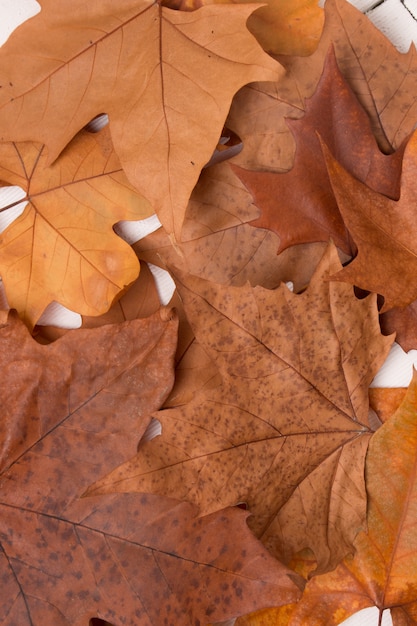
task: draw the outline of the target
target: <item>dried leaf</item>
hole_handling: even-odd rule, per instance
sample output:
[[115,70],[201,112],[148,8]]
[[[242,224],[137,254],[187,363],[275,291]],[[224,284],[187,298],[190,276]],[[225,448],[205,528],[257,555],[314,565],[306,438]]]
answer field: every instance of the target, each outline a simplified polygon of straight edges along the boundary
[[366,16],[345,0],[326,0],[324,29],[317,50],[310,57],[278,56],[279,61],[286,69],[286,75],[277,83],[255,83],[241,89],[234,99],[227,124],[243,141],[244,149],[233,161],[246,169],[284,171],[292,167],[295,145],[291,133],[283,118],[301,118],[305,109],[305,100],[313,95],[320,78],[325,58],[330,45],[334,45],[336,57],[340,70],[370,118],[372,131],[382,151],[388,153],[398,148],[413,130],[417,113],[415,97],[417,76],[417,55],[413,45],[407,54],[399,53],[392,44],[369,20]]
[[152,204],[165,228],[179,240],[185,207],[202,168],[209,160],[218,141],[234,94],[244,84],[256,80],[275,80],[282,74],[282,68],[265,53],[244,25],[255,5],[216,5],[204,7],[193,13],[171,10],[151,0],[128,0],[115,6],[112,0],[101,2],[99,7],[79,0],[57,4],[49,0],[41,0],[42,11],[15,31],[0,51],[1,78],[0,103],[0,140],[5,141],[40,141],[48,146],[49,161],[53,161],[76,133],[96,115],[104,112],[109,115],[112,140],[128,179]]
[[396,333],[396,342],[407,352],[413,349],[417,349],[417,301],[414,301],[404,308],[395,307],[381,315],[380,320],[381,328],[384,334]]
[[[143,445],[140,454],[91,487],[88,495],[116,491],[148,491],[177,497],[198,504],[202,515],[244,500],[253,514],[249,523],[259,537],[267,536],[271,548],[275,537],[274,553],[279,553],[281,540],[304,543],[314,551],[321,568],[334,566],[357,531],[359,521],[366,513],[363,485],[350,485],[349,471],[343,473],[344,459],[354,455],[359,472],[370,431],[368,424],[368,385],[385,358],[393,339],[380,335],[375,299],[356,300],[350,287],[326,281],[326,277],[340,265],[335,248],[329,247],[307,290],[301,295],[292,294],[284,284],[276,290],[222,287],[190,277],[181,279],[179,290],[198,341],[217,364],[223,379],[223,385],[198,396],[189,405],[156,414],[162,425],[162,436]],[[291,537],[281,535],[279,511],[294,496],[298,498],[297,486],[311,477],[315,489],[307,514],[311,535],[298,537],[297,528],[291,528]],[[335,482],[323,479],[329,471],[333,477],[341,457],[340,475]],[[332,522],[342,517],[346,520],[342,529]],[[326,514],[317,518],[316,511],[322,505]],[[341,496],[347,491],[353,496],[349,501]]]
[[405,307],[417,298],[417,284],[414,278],[417,271],[417,251],[414,204],[417,187],[417,134],[413,133],[405,149],[402,172],[400,200],[396,201],[374,191],[350,175],[336,160],[323,145],[330,180],[340,211],[358,249],[357,257],[332,278],[346,281],[361,288],[384,296],[384,304],[380,312],[384,312],[395,306]]
[[406,396],[398,411],[372,436],[366,462],[366,474],[368,497],[368,531],[360,533],[355,540],[356,556],[348,558],[333,572],[313,578],[307,585],[302,599],[295,610],[290,626],[304,626],[310,615],[314,614],[316,625],[334,626],[359,609],[374,605],[381,611],[393,607],[394,624],[414,624],[417,604],[416,582],[417,564],[417,541],[415,507],[416,496],[417,400],[417,374],[415,374]]
[[348,254],[353,255],[351,242],[347,229],[339,212],[329,179],[318,134],[346,170],[373,189],[397,201],[400,194],[400,177],[404,146],[391,156],[381,153],[372,134],[368,116],[338,69],[332,47],[326,57],[323,73],[314,96],[307,102],[305,115],[298,121],[287,120],[297,145],[293,168],[286,174],[248,171],[235,166],[234,170],[253,196],[255,203],[261,210],[261,216],[251,223],[258,227],[271,229],[280,236],[279,252],[294,244],[317,241],[327,241],[331,239]]
[[0,236],[0,270],[10,306],[16,309],[28,325],[32,327],[50,302],[56,301],[72,310],[88,315],[97,315],[106,311],[114,299],[139,274],[139,262],[130,247],[113,232],[112,225],[122,219],[141,219],[153,213],[151,207],[129,184],[113,149],[107,128],[94,135],[83,130],[51,166],[46,165],[48,159],[44,146],[28,142],[19,144],[11,143],[0,144],[0,179],[4,184],[21,186],[26,192],[28,204],[23,214],[9,225]]

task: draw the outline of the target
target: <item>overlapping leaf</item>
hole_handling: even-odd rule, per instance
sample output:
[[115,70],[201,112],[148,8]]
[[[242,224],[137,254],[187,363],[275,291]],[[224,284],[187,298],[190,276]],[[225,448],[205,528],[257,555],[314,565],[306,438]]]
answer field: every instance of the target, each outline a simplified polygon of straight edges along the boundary
[[385,311],[395,306],[404,307],[417,299],[417,282],[415,278],[417,270],[417,254],[415,210],[415,200],[417,189],[417,134],[413,133],[405,150],[402,170],[400,199],[396,201],[374,191],[350,175],[336,160],[324,146],[328,171],[332,186],[340,211],[358,249],[357,255],[352,262],[335,275],[335,279],[344,280],[361,288],[384,296],[384,304],[381,310]]
[[[311,545],[322,568],[337,563],[337,555],[344,554],[364,514],[365,500],[360,478],[360,469],[370,432],[368,421],[368,385],[385,357],[392,340],[380,334],[375,299],[356,300],[350,287],[325,281],[327,276],[340,264],[335,250],[330,246],[307,290],[301,295],[292,294],[285,285],[274,291],[262,289],[221,287],[191,277],[182,279],[179,288],[185,307],[198,341],[215,361],[223,377],[223,385],[197,397],[188,406],[159,413],[163,436],[143,445],[140,454],[89,489],[89,494],[117,491],[143,490],[177,497],[196,503],[204,514],[244,500],[254,516],[250,522],[257,535],[264,538],[275,553],[279,553],[282,540],[292,546],[299,542]],[[299,499],[305,503],[309,532],[306,538],[304,524],[287,532],[279,512],[287,502],[297,506]],[[317,517],[320,506],[325,513]],[[307,484],[312,488],[307,499]],[[352,473],[352,457],[356,458]]]
[[219,138],[234,93],[243,85],[254,80],[274,80],[282,74],[282,68],[266,54],[244,25],[254,6],[208,6],[191,13],[169,9],[152,0],[125,0],[117,3],[107,0],[96,6],[79,0],[56,3],[49,0],[41,0],[42,11],[14,33],[0,51],[0,140],[18,141],[31,139],[48,145],[49,160],[53,161],[76,133],[96,115],[104,112],[109,115],[111,132],[115,148],[129,180],[151,203],[167,230],[179,240],[185,207],[202,168],[209,160]]
[[51,166],[47,165],[48,157],[44,146],[29,142],[0,144],[0,179],[3,184],[18,185],[25,190],[28,204],[23,214],[13,222],[0,236],[0,274],[5,286],[9,303],[30,326],[34,325],[48,304],[55,301],[85,315],[95,315],[106,312],[116,296],[138,276],[139,264],[133,250],[113,231],[112,226],[121,219],[141,219],[153,213],[150,205],[128,182],[112,146],[108,130],[104,129],[95,135],[83,130]]
[[278,57],[280,62],[287,70],[285,76],[277,83],[258,83],[242,88],[234,99],[227,124],[244,141],[244,149],[234,161],[243,167],[256,170],[286,171],[292,167],[295,146],[293,138],[284,118],[300,118],[305,110],[305,99],[312,97],[320,78],[325,58],[330,45],[334,45],[335,53],[340,70],[370,118],[372,130],[381,149],[386,153],[398,148],[413,130],[417,112],[417,105],[414,97],[417,81],[417,58],[414,46],[406,55],[398,52],[389,40],[360,12],[346,0],[327,0],[325,4],[325,22],[322,36],[316,52],[307,57],[283,56]]
[[360,533],[355,541],[356,555],[347,559],[333,572],[315,578],[308,583],[302,600],[297,607],[290,622],[291,626],[304,626],[310,615],[314,614],[316,625],[335,626],[355,611],[370,606],[376,606],[381,611],[390,607],[395,626],[416,624],[417,608],[416,578],[417,566],[416,490],[417,406],[417,375],[414,379],[403,402],[397,412],[372,436],[366,463],[366,474],[368,497],[368,531]]
[[385,334],[396,333],[396,341],[406,352],[417,347],[417,301],[413,301],[408,306],[401,308],[395,307],[381,314],[380,318],[381,328]]
[[384,155],[378,148],[370,127],[369,118],[338,69],[332,47],[326,58],[323,73],[314,96],[307,102],[305,115],[298,121],[288,123],[294,135],[297,146],[293,168],[286,174],[249,171],[235,166],[235,171],[252,194],[256,205],[261,209],[261,215],[252,225],[274,230],[280,237],[279,252],[294,244],[316,241],[327,241],[331,239],[348,254],[353,254],[349,234],[339,212],[328,176],[319,138],[323,140],[346,170],[373,189],[394,199],[399,198],[401,168],[403,148],[392,155]]

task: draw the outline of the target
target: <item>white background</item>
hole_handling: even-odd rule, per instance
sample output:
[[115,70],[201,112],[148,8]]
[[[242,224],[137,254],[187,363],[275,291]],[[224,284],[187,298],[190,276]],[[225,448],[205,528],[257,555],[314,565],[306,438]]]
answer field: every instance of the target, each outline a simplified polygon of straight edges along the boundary
[[[368,16],[372,21],[393,43],[402,52],[406,52],[412,42],[417,42],[417,0],[384,0],[382,3],[376,0],[350,0],[352,4]],[[373,386],[390,387],[407,386],[411,379],[413,363],[417,366],[417,350],[412,350],[407,354],[395,343],[389,357],[374,381]],[[16,27],[25,20],[39,12],[40,8],[36,0],[0,0],[0,46],[4,43]],[[77,313],[65,311],[58,304],[50,305],[44,315],[44,323],[74,327],[80,326],[80,319]],[[124,237],[132,243],[158,227],[159,223],[156,216],[134,224],[124,230]],[[378,626],[378,610],[374,608],[361,611],[344,622],[343,626]],[[168,303],[174,284],[165,273],[157,268],[153,268],[155,277],[159,285],[159,290],[162,303]],[[19,188],[9,188],[0,192],[0,206],[4,206],[25,196]],[[0,232],[24,210],[23,202],[21,207],[12,209],[13,213],[7,215],[8,212],[0,213]],[[382,626],[393,626],[389,611],[384,611]],[[6,303],[5,295],[0,282],[0,308],[5,307]]]

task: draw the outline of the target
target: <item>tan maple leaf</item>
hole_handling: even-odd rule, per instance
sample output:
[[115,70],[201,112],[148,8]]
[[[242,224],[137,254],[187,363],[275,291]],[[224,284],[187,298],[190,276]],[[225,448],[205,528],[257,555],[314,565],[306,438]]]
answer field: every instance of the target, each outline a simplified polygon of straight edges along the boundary
[[257,80],[274,80],[283,74],[282,68],[265,53],[244,25],[255,5],[216,5],[204,7],[192,13],[169,9],[152,0],[128,0],[116,4],[111,0],[106,0],[98,5],[90,5],[81,0],[62,1],[42,0],[40,13],[16,30],[0,51],[0,140],[5,141],[39,141],[47,145],[50,162],[54,160],[76,133],[98,114],[105,112],[109,115],[112,140],[128,179],[151,203],[168,232],[179,240],[183,216],[189,197],[203,166],[208,162],[217,143],[234,94],[244,84]]
[[0,181],[4,184],[20,186],[26,193],[27,205],[22,215],[12,222],[0,236],[0,274],[5,286],[10,306],[16,309],[28,325],[32,327],[50,302],[55,301],[84,315],[95,315],[105,312],[119,293],[136,278],[139,272],[138,259],[127,243],[115,234],[112,227],[120,219],[141,219],[153,213],[149,204],[128,182],[112,146],[108,129],[104,129],[99,133],[93,134],[86,131],[80,132],[50,167],[45,146],[29,142],[0,144]]
[[417,495],[416,477],[417,419],[417,376],[415,372],[414,378],[402,403],[396,412],[373,436],[370,442],[366,463],[366,482],[368,495],[367,532],[360,532],[354,543],[356,550],[355,555],[345,559],[333,572],[313,578],[307,585],[302,599],[295,609],[289,624],[293,626],[304,626],[308,621],[308,616],[314,614],[317,626],[336,626],[354,612],[366,607],[377,606],[380,612],[380,618],[385,609],[390,608],[394,626],[415,625],[417,617],[416,575],[417,571],[417,533],[415,512]]
[[[185,309],[198,340],[217,365],[223,378],[222,386],[199,395],[188,405],[156,414],[162,425],[162,436],[144,445],[138,455],[89,488],[88,494],[134,490],[161,493],[194,502],[204,514],[243,500],[253,514],[250,525],[276,555],[284,544],[287,553],[308,545],[313,549],[321,568],[332,567],[347,550],[365,515],[365,500],[363,480],[363,461],[371,430],[368,424],[368,386],[387,354],[393,339],[380,335],[375,297],[357,301],[351,287],[325,280],[340,265],[335,248],[329,247],[306,291],[300,295],[292,294],[284,284],[276,290],[223,287],[190,277],[181,279],[178,285]],[[305,512],[298,525],[287,528],[287,508],[298,507],[305,503]]]

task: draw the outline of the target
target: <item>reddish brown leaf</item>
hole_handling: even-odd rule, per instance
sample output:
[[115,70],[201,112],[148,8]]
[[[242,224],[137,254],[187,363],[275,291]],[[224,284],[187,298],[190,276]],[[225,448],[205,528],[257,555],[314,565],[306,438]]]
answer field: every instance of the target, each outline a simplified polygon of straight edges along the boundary
[[286,75],[277,83],[258,83],[249,85],[240,90],[233,102],[227,125],[240,136],[244,144],[244,149],[234,160],[239,166],[256,170],[286,171],[292,167],[295,146],[293,138],[284,118],[297,118],[302,116],[305,108],[305,99],[312,97],[320,78],[325,58],[330,45],[334,45],[336,57],[340,70],[368,115],[371,122],[372,131],[381,149],[386,153],[398,148],[413,130],[416,118],[417,106],[415,98],[417,79],[417,55],[413,45],[407,54],[399,53],[392,44],[370,21],[367,17],[345,0],[325,0],[325,22],[322,36],[317,50],[310,57],[284,56],[277,57],[286,70]]
[[416,373],[406,396],[398,411],[372,436],[366,462],[366,476],[368,496],[367,532],[360,532],[355,541],[356,555],[347,559],[333,572],[313,578],[307,585],[302,599],[296,608],[290,622],[290,626],[305,626],[310,615],[314,614],[317,626],[334,626],[356,611],[367,606],[376,606],[381,611],[393,607],[394,625],[410,625],[415,623],[417,600],[416,584],[417,562],[416,550],[417,534],[415,509],[417,494],[416,470],[417,462],[417,375]]
[[[157,414],[162,424],[162,436],[144,445],[140,454],[91,487],[89,494],[117,491],[144,490],[178,497],[196,503],[204,514],[244,500],[254,516],[249,522],[259,537],[266,537],[274,553],[280,553],[280,542],[303,543],[314,551],[321,568],[334,566],[347,549],[365,512],[363,485],[358,477],[370,432],[368,424],[368,385],[385,358],[393,339],[380,335],[375,297],[357,301],[350,287],[325,280],[340,265],[335,248],[329,247],[306,291],[301,295],[292,294],[285,285],[274,291],[262,289],[221,287],[192,277],[182,278],[179,287],[186,311],[199,342],[216,363],[223,378],[222,385],[198,396],[189,405]],[[303,481],[312,482],[315,489],[306,505],[309,528],[309,537],[293,527],[288,537],[279,513],[286,502],[304,497]],[[321,505],[325,513],[316,516]],[[351,469],[352,457],[355,461],[355,470]],[[333,522],[344,519],[342,526]]]
[[[0,575],[3,582],[0,592],[0,621],[5,626],[46,626],[59,624],[85,626],[91,617],[143,626],[169,623],[196,624],[211,617],[221,620],[260,603],[259,598],[280,602],[295,601],[300,591],[288,576],[289,571],[270,558],[248,531],[244,511],[232,510],[197,520],[193,507],[152,496],[118,495],[101,498],[79,498],[90,482],[134,452],[152,412],[161,405],[171,388],[177,321],[158,312],[150,318],[88,330],[72,331],[49,346],[37,345],[13,313],[0,330],[2,369],[1,404],[4,410],[1,431]],[[243,544],[228,541],[237,531]]]
[[18,29],[0,50],[1,77],[0,104],[0,139],[15,141],[35,140],[47,144],[50,162],[54,160],[75,134],[96,115],[104,112],[109,115],[112,138],[118,155],[129,180],[151,203],[167,230],[179,240],[185,207],[202,168],[209,160],[220,136],[234,93],[246,83],[256,80],[275,80],[283,73],[281,67],[267,55],[246,28],[245,23],[255,6],[211,5],[192,13],[171,10],[152,0],[127,0],[121,3],[106,0],[95,6],[80,0],[63,1],[41,0],[42,11]]
[[405,307],[417,298],[417,284],[415,277],[417,270],[417,244],[415,220],[415,198],[417,190],[417,134],[413,133],[405,149],[401,181],[401,195],[399,200],[395,201],[374,191],[349,174],[336,160],[327,148],[323,145],[328,171],[332,186],[340,211],[358,249],[357,257],[332,278],[338,280],[344,280],[365,290],[380,294],[384,297],[383,312],[395,306]]
[[0,236],[0,271],[10,305],[32,328],[48,304],[54,301],[85,315],[97,315],[106,311],[116,296],[138,276],[139,263],[130,247],[113,231],[112,226],[121,219],[141,219],[150,215],[152,210],[148,202],[136,192],[128,182],[113,148],[107,128],[96,134],[82,131],[51,166],[47,165],[47,155],[44,146],[28,142],[20,144],[10,143],[0,144],[0,179],[4,185],[18,185],[25,190],[28,204],[23,214],[9,225]]
[[394,199],[399,198],[401,166],[404,146],[390,157],[381,153],[372,134],[368,116],[338,69],[332,47],[326,58],[323,73],[314,96],[306,104],[306,112],[302,119],[297,121],[287,120],[297,145],[293,169],[285,174],[249,171],[235,166],[234,170],[253,196],[255,204],[261,209],[261,216],[251,223],[255,226],[271,229],[280,236],[279,252],[297,243],[332,240],[348,254],[353,255],[350,237],[338,209],[329,179],[318,134],[346,170],[373,189]]
[[417,349],[417,300],[412,302],[404,308],[399,308],[395,307],[391,310],[387,311],[380,316],[380,321],[382,330],[385,334],[396,333],[396,342],[407,352],[413,349]]

